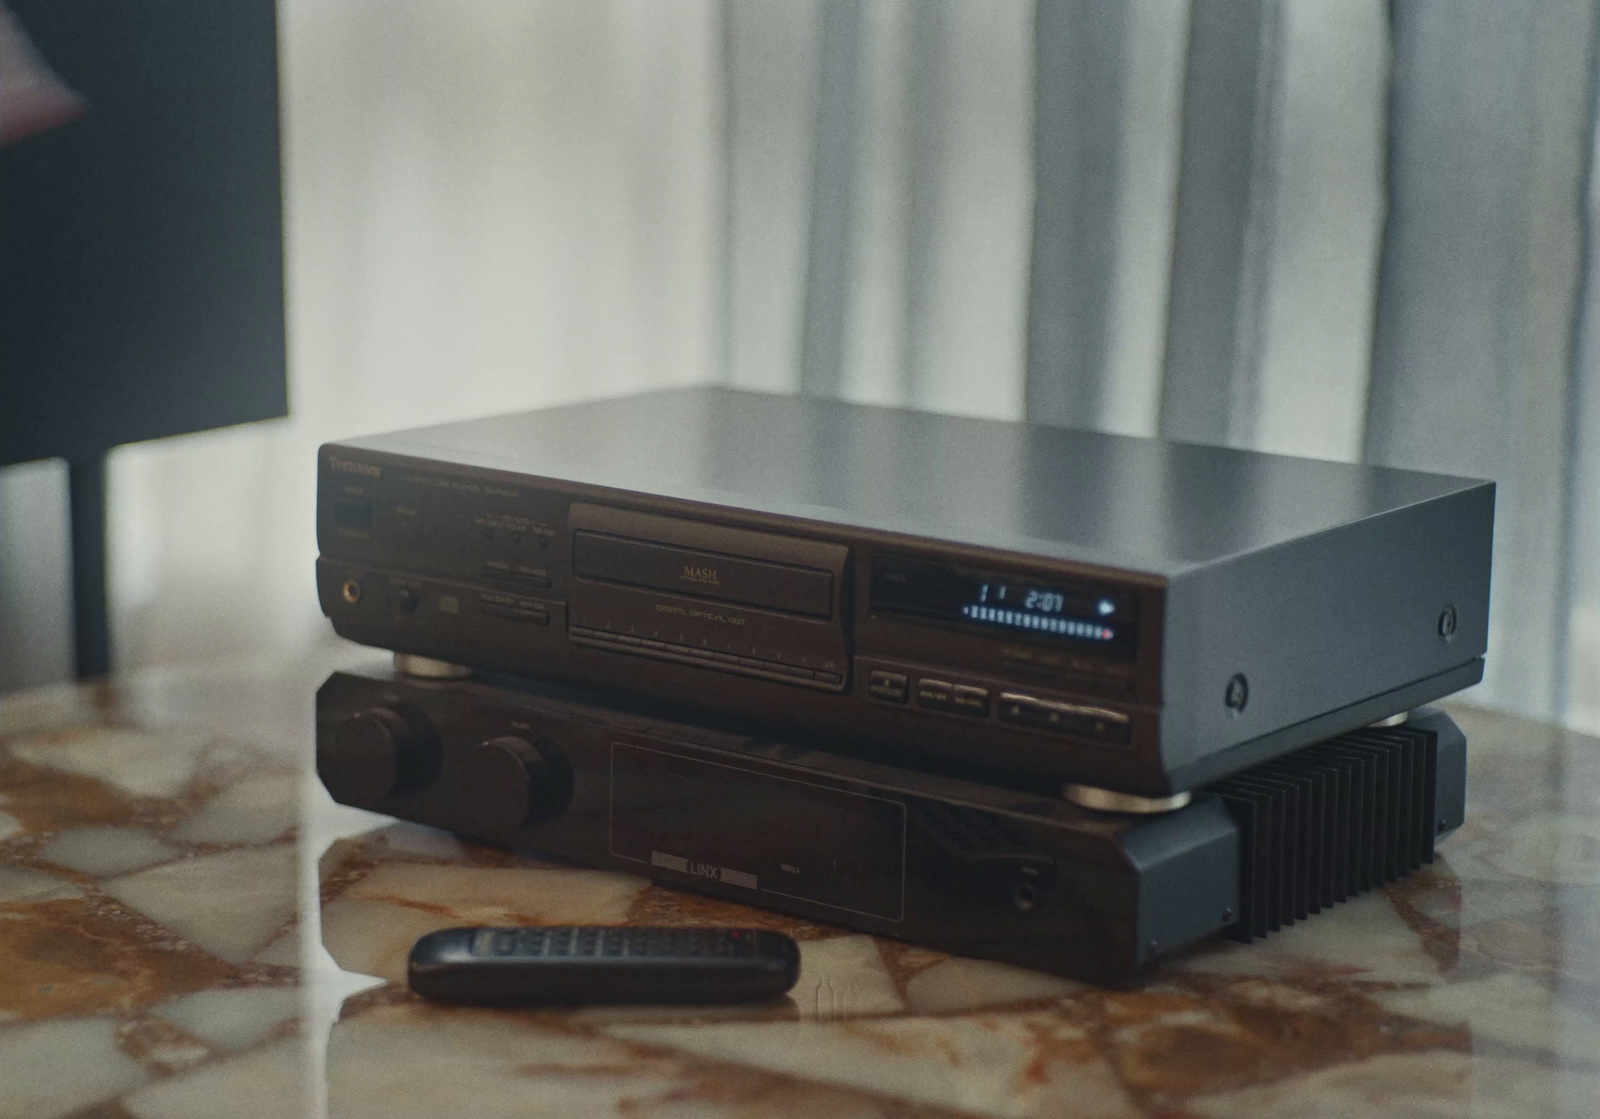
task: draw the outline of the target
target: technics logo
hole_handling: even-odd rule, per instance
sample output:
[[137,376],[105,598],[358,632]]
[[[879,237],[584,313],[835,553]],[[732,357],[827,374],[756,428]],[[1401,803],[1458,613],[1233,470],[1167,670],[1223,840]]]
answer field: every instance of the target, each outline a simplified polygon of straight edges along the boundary
[[351,460],[341,459],[335,454],[329,453],[329,469],[335,472],[350,473],[376,478],[381,476],[381,467],[375,464],[363,463]]
[[685,565],[680,575],[681,580],[708,585],[720,585],[717,569],[706,566]]

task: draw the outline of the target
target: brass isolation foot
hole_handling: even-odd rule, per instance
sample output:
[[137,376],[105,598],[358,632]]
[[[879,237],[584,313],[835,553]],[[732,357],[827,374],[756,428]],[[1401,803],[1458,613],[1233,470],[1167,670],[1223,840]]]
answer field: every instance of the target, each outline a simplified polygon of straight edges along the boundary
[[1067,800],[1082,807],[1104,812],[1147,815],[1174,811],[1189,805],[1193,795],[1187,791],[1160,798],[1145,797],[1087,785],[1068,783],[1063,786],[1062,795]]
[[472,669],[461,665],[414,654],[395,652],[393,656],[395,670],[402,675],[433,679],[464,678],[472,675]]

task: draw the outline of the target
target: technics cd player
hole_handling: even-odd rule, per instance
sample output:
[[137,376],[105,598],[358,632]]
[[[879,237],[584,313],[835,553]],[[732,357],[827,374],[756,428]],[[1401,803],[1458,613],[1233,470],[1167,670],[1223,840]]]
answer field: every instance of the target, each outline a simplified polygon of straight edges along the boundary
[[686,388],[328,444],[319,450],[318,597],[338,633],[360,643],[444,661],[667,697],[690,708],[830,734],[832,742],[976,776],[1093,797],[1106,790],[1159,802],[1275,755],[1396,714],[1479,681],[1486,638],[1494,493],[1493,483],[1211,447],[714,388]]

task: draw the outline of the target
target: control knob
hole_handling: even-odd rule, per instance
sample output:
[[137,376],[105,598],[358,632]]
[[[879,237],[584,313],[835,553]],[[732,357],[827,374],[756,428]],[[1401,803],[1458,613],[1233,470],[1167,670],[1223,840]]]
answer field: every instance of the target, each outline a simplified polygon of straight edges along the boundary
[[441,754],[438,736],[425,714],[407,705],[373,707],[350,715],[339,726],[336,734],[320,738],[317,753],[317,773],[336,801],[357,806],[374,805],[391,796],[412,792],[431,783],[439,775]]
[[569,763],[560,749],[538,738],[507,735],[486,740],[455,755],[461,805],[470,809],[471,832],[491,836],[513,832],[523,826],[550,820],[565,810],[572,796],[572,776]]

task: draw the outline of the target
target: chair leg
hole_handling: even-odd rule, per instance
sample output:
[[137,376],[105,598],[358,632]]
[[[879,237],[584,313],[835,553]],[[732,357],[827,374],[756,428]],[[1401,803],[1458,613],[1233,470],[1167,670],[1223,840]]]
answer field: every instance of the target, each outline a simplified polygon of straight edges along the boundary
[[68,459],[71,533],[76,674],[81,679],[105,676],[110,672],[110,651],[106,581],[106,454],[100,453]]

